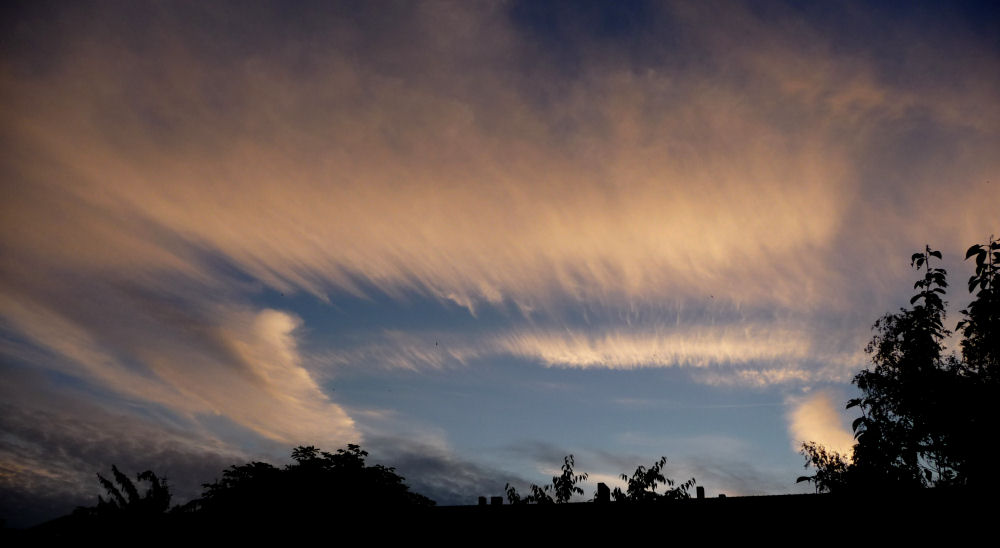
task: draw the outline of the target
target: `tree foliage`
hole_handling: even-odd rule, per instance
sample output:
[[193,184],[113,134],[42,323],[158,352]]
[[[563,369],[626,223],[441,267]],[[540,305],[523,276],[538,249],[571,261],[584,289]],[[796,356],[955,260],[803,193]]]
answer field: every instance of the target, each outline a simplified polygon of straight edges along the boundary
[[[628,483],[625,492],[616,487],[612,492],[612,496],[616,502],[649,502],[659,500],[674,500],[690,498],[689,490],[695,483],[694,477],[678,485],[671,479],[664,476],[663,470],[667,460],[666,456],[663,456],[649,468],[639,465],[630,478],[627,474],[622,474],[621,478]],[[661,493],[656,490],[661,484],[668,488]]]
[[956,328],[963,336],[961,347],[968,375],[978,376],[990,383],[998,383],[1000,372],[1000,289],[996,286],[1000,275],[1000,239],[991,239],[987,244],[973,245],[967,250],[966,260],[975,257],[975,274],[968,279],[969,292],[974,293],[975,297],[968,307],[960,312],[965,318],[958,323]]
[[112,480],[97,473],[98,481],[106,493],[107,499],[99,495],[96,507],[76,509],[75,514],[79,516],[90,516],[124,518],[139,518],[161,515],[170,508],[171,496],[167,480],[159,478],[155,473],[149,470],[137,474],[136,481],[149,484],[144,493],[140,493],[139,487],[124,473],[112,464]]
[[[689,490],[696,484],[694,478],[679,484],[668,478],[663,473],[667,459],[664,455],[650,467],[638,466],[630,478],[626,473],[620,476],[627,484],[626,490],[615,488],[611,495],[616,502],[649,502],[663,500],[673,500],[690,498]],[[577,484],[587,479],[589,474],[575,474],[574,469],[575,462],[571,454],[564,458],[561,475],[552,477],[552,483],[543,487],[532,484],[530,488],[530,494],[522,496],[508,483],[505,487],[508,504],[549,504],[569,502],[574,494],[585,493]],[[667,488],[661,492],[656,491],[661,485]]]
[[136,475],[137,483],[113,465],[111,480],[98,473],[98,480],[107,496],[99,496],[97,507],[76,509],[70,522],[61,525],[71,534],[113,534],[119,536],[156,530],[170,531],[181,536],[192,533],[225,531],[228,536],[239,529],[250,535],[256,526],[277,527],[315,527],[328,522],[333,517],[351,516],[363,512],[370,517],[373,512],[398,516],[415,508],[433,506],[433,500],[411,491],[392,467],[366,464],[367,452],[352,444],[331,454],[313,446],[298,446],[291,451],[293,463],[280,468],[261,461],[227,467],[216,481],[204,484],[202,496],[183,505],[170,508],[171,495],[166,481],[149,470]]
[[835,451],[828,450],[823,446],[813,442],[807,442],[802,445],[801,451],[806,458],[806,467],[812,466],[817,471],[811,476],[801,476],[797,479],[797,483],[807,481],[813,482],[817,492],[840,492],[846,489],[850,483],[849,475],[852,470],[851,464],[847,457]]
[[505,484],[505,491],[509,504],[528,504],[532,503],[541,504],[568,503],[574,494],[581,494],[585,493],[577,484],[588,479],[588,474],[575,474],[574,469],[575,463],[573,455],[566,455],[564,459],[560,476],[552,476],[551,485],[540,486],[533,484],[530,487],[531,494],[524,496],[519,495],[514,487],[509,484]]
[[855,465],[869,474],[871,483],[886,483],[898,486],[923,486],[931,479],[926,460],[933,457],[933,447],[940,445],[940,433],[934,424],[940,410],[941,398],[940,387],[950,372],[942,359],[943,340],[951,333],[944,328],[945,304],[942,298],[947,286],[945,269],[930,266],[933,258],[942,259],[941,253],[926,246],[924,253],[913,254],[910,265],[924,270],[924,277],[913,285],[920,291],[909,300],[912,308],[884,316],[873,325],[876,334],[865,349],[872,357],[873,367],[857,374],[853,381],[862,393],[862,397],[850,400],[847,408],[858,407],[863,414],[853,425],[858,443],[854,455]]
[[969,247],[965,259],[975,258],[976,269],[967,286],[974,297],[955,328],[962,335],[961,356],[945,355],[944,341],[952,334],[944,327],[946,302],[942,299],[948,286],[945,269],[931,265],[933,260],[941,260],[943,254],[926,246],[924,252],[911,255],[911,265],[924,274],[913,286],[918,291],[910,300],[911,307],[881,317],[873,326],[875,334],[866,348],[873,364],[852,379],[862,395],[847,402],[847,407],[860,409],[861,415],[853,424],[856,442],[850,459],[810,442],[801,447],[807,465],[816,468],[816,475],[801,477],[800,481],[813,481],[818,491],[839,491],[886,487],[894,489],[949,485],[982,486],[994,480],[980,445],[984,436],[997,431],[999,421],[991,403],[1000,395],[997,336],[1000,309],[996,286],[1000,260],[1000,241],[990,238],[989,242]]
[[355,444],[351,444],[331,454],[313,446],[298,446],[291,452],[294,463],[281,468],[263,462],[255,462],[231,467],[223,472],[221,479],[204,485],[203,496],[192,503],[188,509],[212,513],[256,513],[310,515],[333,509],[376,507],[429,506],[435,504],[430,499],[410,491],[403,478],[395,473],[395,469],[378,464],[369,467],[364,460],[369,454]]

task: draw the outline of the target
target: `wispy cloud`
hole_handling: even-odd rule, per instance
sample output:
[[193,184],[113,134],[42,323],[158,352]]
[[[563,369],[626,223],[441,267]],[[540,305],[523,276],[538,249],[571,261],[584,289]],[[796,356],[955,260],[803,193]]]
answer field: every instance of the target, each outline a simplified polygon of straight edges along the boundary
[[653,329],[637,326],[631,329],[602,327],[570,328],[533,327],[458,334],[443,332],[387,332],[369,337],[366,341],[309,357],[316,370],[363,365],[367,367],[400,368],[411,370],[474,366],[477,361],[499,358],[513,358],[550,367],[592,369],[684,368],[692,370],[692,379],[703,383],[754,386],[791,383],[799,384],[849,380],[850,372],[865,360],[860,350],[848,349],[837,352],[812,345],[812,334],[805,330],[751,322],[738,322],[728,325],[680,325]]
[[[218,305],[205,308],[190,302],[186,308],[163,298],[152,307],[140,297],[117,291],[92,291],[82,298],[74,296],[76,288],[66,288],[49,296],[56,301],[37,300],[32,302],[19,296],[4,295],[2,299],[5,321],[23,337],[47,353],[47,360],[31,365],[74,376],[102,389],[143,402],[161,405],[192,418],[220,415],[267,438],[293,444],[320,440],[339,444],[357,437],[352,420],[324,394],[300,362],[294,331],[300,320],[285,312]],[[92,300],[115,305],[110,310]],[[9,342],[4,349],[17,350]]]
[[[508,299],[536,309],[563,298],[594,302],[666,298],[679,294],[716,294],[718,298],[786,307],[842,307],[829,296],[847,282],[831,272],[839,261],[865,259],[870,247],[831,252],[845,234],[855,234],[854,218],[866,214],[865,185],[858,161],[866,159],[874,117],[900,118],[898,97],[941,125],[958,123],[914,90],[904,92],[874,77],[868,59],[790,47],[808,34],[773,35],[773,28],[744,14],[733,23],[741,30],[770,37],[750,53],[724,53],[711,32],[702,48],[741,69],[733,81],[707,64],[682,73],[636,72],[595,63],[582,81],[567,82],[571,101],[556,111],[544,111],[519,93],[521,82],[497,82],[498,73],[518,69],[471,42],[439,58],[430,26],[459,18],[498,37],[497,50],[509,47],[511,38],[498,14],[468,13],[442,20],[436,7],[418,10],[415,31],[424,46],[411,51],[412,66],[387,69],[337,47],[315,49],[308,59],[325,69],[322,77],[296,78],[286,63],[303,50],[247,53],[222,72],[215,61],[159,35],[144,56],[117,45],[113,56],[93,43],[71,55],[74,67],[17,82],[6,76],[6,127],[15,134],[17,178],[21,183],[4,210],[8,243],[18,255],[43,255],[64,265],[128,271],[160,279],[168,273],[220,283],[209,257],[224,259],[252,277],[282,291],[303,290],[324,298],[332,291],[359,291],[358,278],[387,293],[415,290],[475,308]],[[956,198],[934,204],[939,211],[979,207]],[[980,127],[989,112],[969,113],[962,120]],[[981,170],[973,164],[964,184],[979,186]],[[568,120],[576,129],[571,138],[553,132]],[[902,221],[890,230],[905,232],[917,221]],[[25,160],[41,157],[59,160],[39,165]],[[227,108],[215,107],[218,95],[227,98]],[[58,208],[59,223],[44,213]]]

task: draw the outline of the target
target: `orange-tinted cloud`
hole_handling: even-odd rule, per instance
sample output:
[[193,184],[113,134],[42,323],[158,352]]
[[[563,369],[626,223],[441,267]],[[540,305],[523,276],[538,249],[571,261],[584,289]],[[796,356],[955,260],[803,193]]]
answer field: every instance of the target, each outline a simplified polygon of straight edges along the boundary
[[843,416],[836,410],[841,406],[835,403],[832,395],[826,391],[821,391],[790,401],[791,408],[788,414],[788,426],[794,449],[798,450],[804,442],[814,442],[850,458],[853,453],[854,437],[846,425]]
[[[884,289],[900,286],[906,253],[927,241],[952,251],[984,238],[995,223],[998,126],[996,55],[971,37],[956,41],[955,50],[917,52],[932,67],[956,50],[974,51],[960,62],[961,86],[943,85],[938,79],[888,74],[871,52],[849,51],[789,19],[771,22],[740,8],[672,6],[663,10],[692,31],[683,63],[643,66],[620,63],[596,44],[580,44],[584,63],[570,74],[545,54],[535,58],[502,10],[422,3],[378,32],[357,31],[349,21],[332,18],[327,31],[306,37],[264,35],[249,41],[258,15],[235,16],[220,8],[161,14],[138,36],[106,13],[87,14],[51,44],[51,57],[39,66],[11,55],[0,67],[3,193],[0,209],[0,307],[5,329],[60,357],[59,367],[119,392],[191,413],[217,412],[264,436],[290,440],[318,430],[337,440],[353,435],[351,419],[325,396],[298,359],[294,316],[248,303],[264,287],[323,298],[380,292],[397,299],[413,293],[478,310],[512,303],[527,322],[462,350],[457,360],[499,352],[558,366],[622,368],[673,365],[730,365],[700,373],[704,382],[749,384],[844,379],[871,320],[889,306]],[[631,314],[641,304],[674,316],[681,325],[709,299],[731,311],[689,330],[668,331]],[[777,310],[781,313],[741,315],[743,310]]]

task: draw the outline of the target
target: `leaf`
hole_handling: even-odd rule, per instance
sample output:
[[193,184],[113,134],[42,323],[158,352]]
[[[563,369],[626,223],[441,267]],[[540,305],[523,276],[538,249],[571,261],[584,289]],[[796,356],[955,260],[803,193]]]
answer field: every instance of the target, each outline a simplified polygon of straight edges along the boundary
[[911,257],[911,264],[912,264],[922,258],[924,256],[920,253],[914,253]]
[[967,251],[965,257],[966,260],[973,255],[976,254],[981,246],[979,245],[972,245]]
[[909,301],[911,305],[915,303],[916,301],[920,299],[922,295],[919,294],[914,296]]
[[937,259],[942,259],[942,255],[940,251],[930,251],[930,256],[933,256],[939,258]]
[[864,425],[865,421],[865,417],[859,417],[852,422],[852,431],[853,429],[856,433],[857,432],[860,426]]

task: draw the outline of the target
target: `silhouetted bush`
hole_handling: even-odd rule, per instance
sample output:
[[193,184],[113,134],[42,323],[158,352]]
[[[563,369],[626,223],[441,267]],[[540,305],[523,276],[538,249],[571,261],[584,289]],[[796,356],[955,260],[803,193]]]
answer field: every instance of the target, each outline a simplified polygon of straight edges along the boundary
[[[588,474],[575,474],[573,469],[575,464],[573,455],[567,455],[564,459],[561,476],[552,476],[552,483],[543,488],[533,484],[530,486],[531,494],[526,496],[519,495],[514,487],[509,484],[505,485],[505,491],[509,504],[527,504],[531,503],[540,504],[567,503],[572,498],[573,494],[583,494],[583,490],[575,484],[588,479]],[[554,495],[549,495],[550,490]]]
[[404,478],[396,474],[394,468],[378,464],[371,466],[366,465],[365,458],[369,454],[357,445],[352,444],[333,453],[324,452],[313,446],[299,446],[292,451],[293,464],[278,468],[266,463],[256,462],[231,467],[224,471],[221,479],[204,485],[203,496],[186,505],[181,511],[192,511],[210,515],[232,514],[274,517],[307,517],[334,511],[342,513],[363,509],[434,506],[434,502],[422,495],[411,492],[404,482]]
[[[626,491],[617,488],[610,494],[616,502],[650,502],[664,500],[677,500],[690,498],[689,490],[696,483],[694,478],[675,486],[674,480],[665,477],[662,471],[668,459],[664,455],[650,467],[638,466],[631,477],[626,474],[620,476],[627,484]],[[587,480],[588,474],[574,474],[575,463],[572,454],[564,458],[561,476],[552,476],[552,484],[542,487],[532,484],[530,488],[531,494],[522,497],[510,483],[504,487],[509,504],[548,504],[569,502],[573,494],[583,494],[583,490],[575,484]],[[667,487],[663,492],[656,492],[660,485]],[[550,490],[554,495],[549,495]]]
[[75,515],[122,518],[132,518],[149,517],[164,514],[170,507],[171,496],[166,479],[158,478],[156,474],[148,470],[137,475],[137,481],[149,483],[149,488],[142,494],[131,479],[112,464],[114,482],[97,473],[98,481],[105,490],[108,498],[98,496],[98,504],[94,507],[80,507],[75,510]]
[[[677,500],[690,498],[689,490],[696,483],[694,478],[675,486],[674,480],[665,477],[663,469],[667,461],[666,456],[662,457],[649,468],[639,465],[631,477],[625,474],[620,475],[622,479],[628,483],[625,492],[616,487],[611,494],[612,498],[617,502],[650,502],[662,500]],[[657,488],[662,484],[667,488],[662,492],[657,492]]]

